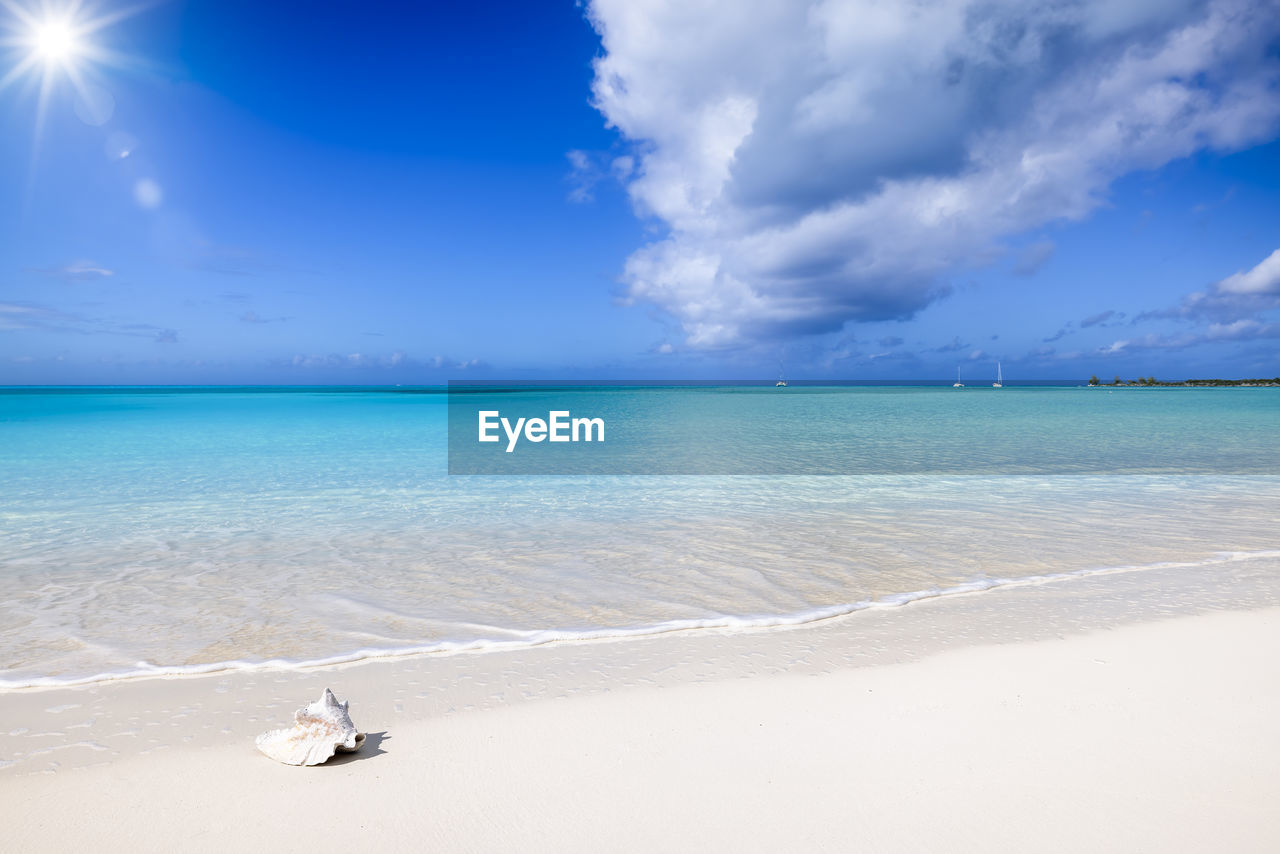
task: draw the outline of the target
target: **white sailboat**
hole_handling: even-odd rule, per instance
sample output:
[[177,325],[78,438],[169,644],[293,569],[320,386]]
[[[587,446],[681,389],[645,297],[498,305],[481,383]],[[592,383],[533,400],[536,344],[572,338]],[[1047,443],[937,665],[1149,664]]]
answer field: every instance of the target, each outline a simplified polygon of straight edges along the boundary
[[997,367],[997,380],[993,383],[992,388],[1003,388],[1002,378],[1002,374],[1000,362],[998,360]]
[[964,384],[960,380],[960,368],[958,365],[957,370],[957,381],[953,384],[953,388],[963,388]]

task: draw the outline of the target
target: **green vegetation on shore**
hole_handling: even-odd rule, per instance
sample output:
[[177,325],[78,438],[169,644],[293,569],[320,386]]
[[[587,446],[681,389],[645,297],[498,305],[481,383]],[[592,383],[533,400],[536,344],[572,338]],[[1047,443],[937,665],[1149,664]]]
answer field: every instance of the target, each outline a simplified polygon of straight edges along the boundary
[[1280,377],[1273,378],[1227,379],[1190,379],[1179,381],[1161,381],[1152,376],[1128,380],[1115,376],[1112,382],[1103,384],[1094,374],[1089,381],[1089,386],[1100,386],[1104,385],[1112,387],[1138,386],[1143,387],[1280,387]]

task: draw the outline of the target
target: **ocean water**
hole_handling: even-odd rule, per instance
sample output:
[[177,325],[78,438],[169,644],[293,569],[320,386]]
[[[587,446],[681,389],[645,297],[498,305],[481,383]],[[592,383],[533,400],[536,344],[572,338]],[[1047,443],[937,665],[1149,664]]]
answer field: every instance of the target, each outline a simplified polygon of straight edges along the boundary
[[[615,413],[613,428],[637,410],[679,413],[683,431],[672,451],[693,472],[699,459],[790,460],[800,475],[761,463],[740,475],[624,474],[643,469],[632,455],[591,475],[449,475],[449,396],[439,389],[0,389],[0,688],[85,682],[121,676],[287,666],[425,651],[480,650],[574,638],[794,624],[920,598],[1099,572],[1128,572],[1174,563],[1209,574],[1280,552],[1280,389],[890,388],[613,388],[572,390],[574,411]],[[496,403],[518,409],[543,391],[494,392]],[[724,409],[746,417],[745,427],[725,430]]]

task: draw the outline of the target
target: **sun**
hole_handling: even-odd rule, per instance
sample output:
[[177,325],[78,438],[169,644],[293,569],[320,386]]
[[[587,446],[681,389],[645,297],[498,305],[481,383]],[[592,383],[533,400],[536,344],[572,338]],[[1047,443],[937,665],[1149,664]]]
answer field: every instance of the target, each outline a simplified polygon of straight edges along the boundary
[[34,52],[45,62],[60,63],[73,59],[80,50],[77,35],[71,25],[66,20],[48,20],[35,24],[32,40]]
[[[115,51],[104,43],[104,31],[151,7],[157,0],[140,0],[134,5],[112,9],[101,8],[111,0],[0,0],[0,96],[8,97],[7,88],[22,81],[35,84],[36,95],[35,138],[38,147],[47,108],[52,101],[68,91],[76,99],[75,105],[102,104],[105,82],[103,71],[109,68],[137,68],[140,64],[135,58]],[[97,117],[102,110],[89,109]]]
[[0,90],[25,76],[40,77],[42,90],[46,91],[59,80],[69,79],[74,87],[81,88],[85,76],[94,72],[95,67],[128,64],[130,58],[116,53],[100,43],[102,31],[132,16],[148,6],[147,2],[127,8],[109,11],[96,8],[99,0],[0,0]]

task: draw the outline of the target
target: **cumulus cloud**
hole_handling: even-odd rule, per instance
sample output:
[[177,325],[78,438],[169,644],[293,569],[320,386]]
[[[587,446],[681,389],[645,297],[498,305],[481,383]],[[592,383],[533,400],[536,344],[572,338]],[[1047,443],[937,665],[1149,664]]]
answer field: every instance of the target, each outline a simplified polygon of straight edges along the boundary
[[1251,318],[1237,320],[1231,323],[1220,323],[1210,324],[1206,336],[1212,340],[1253,340],[1280,337],[1280,323],[1274,322],[1265,322],[1258,319]]
[[1271,138],[1280,118],[1280,58],[1271,48],[1280,30],[1276,0],[1176,0],[1166,3],[1079,0],[1065,3],[961,0],[890,4],[861,0],[590,0],[589,17],[605,48],[594,64],[594,104],[633,148],[628,190],[637,211],[665,226],[664,234],[629,257],[622,274],[629,299],[654,304],[677,320],[691,347],[724,348],[772,338],[839,329],[849,321],[907,318],[944,294],[947,273],[998,258],[1002,240],[1055,220],[1084,218],[1103,201],[1110,182],[1135,169],[1152,169],[1205,148],[1228,152]]
[[1251,296],[1280,296],[1280,249],[1278,249],[1254,267],[1246,271],[1240,271],[1216,283],[1215,290],[1220,294]]
[[1207,320],[1225,324],[1280,307],[1280,248],[1252,268],[1239,271],[1211,285],[1207,290],[1189,293],[1178,305],[1171,308],[1147,312],[1138,315],[1133,322],[1156,318],[1173,318],[1203,322]]

